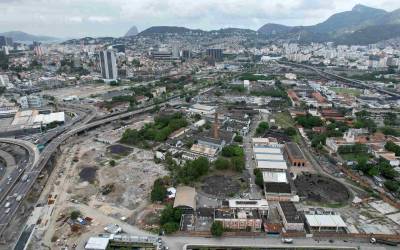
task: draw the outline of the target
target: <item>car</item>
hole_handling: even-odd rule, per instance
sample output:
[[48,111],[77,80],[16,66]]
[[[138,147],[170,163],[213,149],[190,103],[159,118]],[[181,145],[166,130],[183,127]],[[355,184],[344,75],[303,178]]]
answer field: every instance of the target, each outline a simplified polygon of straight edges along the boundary
[[289,238],[282,238],[282,243],[289,244],[293,244],[293,239]]
[[8,214],[10,212],[10,208],[8,208],[5,210],[5,214]]
[[22,195],[18,195],[16,198],[16,201],[19,202],[22,200]]
[[8,202],[5,204],[5,208],[9,208],[11,204],[12,203]]

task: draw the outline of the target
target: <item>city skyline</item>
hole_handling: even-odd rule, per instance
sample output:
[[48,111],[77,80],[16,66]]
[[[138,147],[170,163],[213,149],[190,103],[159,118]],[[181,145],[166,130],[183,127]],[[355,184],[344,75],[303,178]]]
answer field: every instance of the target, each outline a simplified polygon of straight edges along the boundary
[[257,29],[266,23],[276,23],[288,25],[312,25],[323,21],[335,13],[350,10],[355,4],[361,4],[390,11],[400,8],[400,2],[391,0],[377,2],[372,0],[354,1],[335,0],[330,2],[314,0],[291,0],[284,3],[276,0],[268,1],[258,1],[254,0],[246,1],[233,0],[224,2],[212,0],[197,2],[181,0],[160,1],[94,0],[83,1],[73,0],[41,0],[37,1],[27,0],[3,0],[0,4],[0,8],[3,14],[0,18],[0,32],[16,30],[38,35],[44,35],[62,38],[75,38],[87,36],[108,36],[119,37],[124,35],[132,25],[136,25],[140,31],[149,27],[162,25],[173,26],[184,26],[190,28],[209,30],[231,27]]

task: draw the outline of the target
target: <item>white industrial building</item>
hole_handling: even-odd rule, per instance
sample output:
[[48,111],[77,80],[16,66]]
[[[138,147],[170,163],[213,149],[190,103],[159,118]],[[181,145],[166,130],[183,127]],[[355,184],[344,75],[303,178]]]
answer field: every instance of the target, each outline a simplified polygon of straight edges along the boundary
[[188,110],[188,112],[193,114],[208,115],[212,115],[216,112],[216,108],[214,106],[210,106],[201,104],[197,104],[199,103],[192,105]]
[[343,220],[340,215],[333,213],[329,213],[331,214],[307,214],[305,215],[306,223],[310,229],[311,231],[326,232],[347,232],[347,226],[345,222]]

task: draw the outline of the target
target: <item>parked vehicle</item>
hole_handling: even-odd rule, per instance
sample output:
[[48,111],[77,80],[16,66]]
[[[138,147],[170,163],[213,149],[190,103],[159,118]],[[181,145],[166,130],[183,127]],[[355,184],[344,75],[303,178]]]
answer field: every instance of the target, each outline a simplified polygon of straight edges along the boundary
[[8,202],[5,204],[5,208],[9,208],[11,204],[12,203]]
[[282,243],[288,244],[292,244],[293,243],[293,239],[289,238],[282,238]]
[[397,246],[399,243],[394,241],[382,239],[372,238],[370,239],[370,243],[374,244],[377,243],[393,246]]

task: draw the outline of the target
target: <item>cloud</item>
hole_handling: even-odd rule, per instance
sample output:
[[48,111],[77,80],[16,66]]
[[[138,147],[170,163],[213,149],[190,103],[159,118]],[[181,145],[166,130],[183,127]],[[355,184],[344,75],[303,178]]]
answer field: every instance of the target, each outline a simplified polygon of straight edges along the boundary
[[106,16],[91,16],[87,18],[88,20],[88,21],[101,23],[108,22],[112,21],[113,19],[113,18]]
[[0,31],[19,30],[37,34],[44,34],[56,36],[121,36],[134,24],[141,30],[156,25],[173,25],[210,30],[225,27],[236,27],[257,29],[262,25],[269,22],[279,23],[289,25],[311,25],[322,21],[335,13],[351,9],[355,4],[359,3],[374,7],[392,10],[400,7],[400,0],[384,0],[380,1],[372,0],[274,0],[84,0],[0,0]]
[[79,23],[83,22],[83,18],[79,16],[71,16],[73,17],[68,17],[67,20],[71,22],[74,22]]

